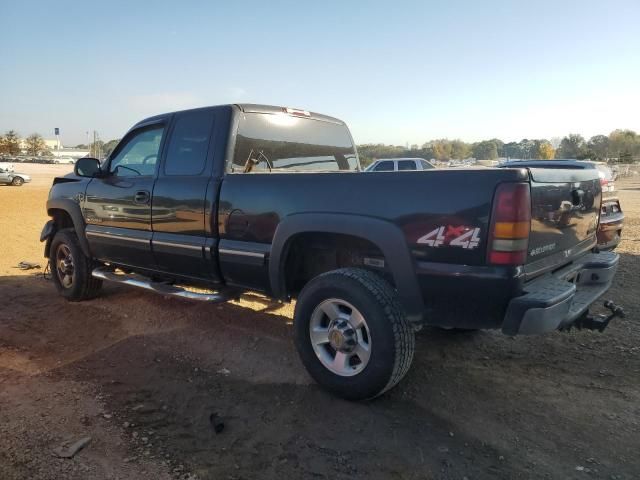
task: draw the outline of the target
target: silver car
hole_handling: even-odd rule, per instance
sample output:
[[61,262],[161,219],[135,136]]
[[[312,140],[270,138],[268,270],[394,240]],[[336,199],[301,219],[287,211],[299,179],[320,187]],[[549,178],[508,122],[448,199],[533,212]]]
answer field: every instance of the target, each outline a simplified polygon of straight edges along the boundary
[[394,158],[390,159],[379,159],[375,161],[365,169],[366,172],[379,171],[405,171],[428,170],[436,168],[435,166],[426,160],[421,158]]
[[0,185],[4,184],[7,185],[20,186],[31,181],[31,179],[28,175],[21,173],[16,173],[13,169],[13,165],[0,165]]

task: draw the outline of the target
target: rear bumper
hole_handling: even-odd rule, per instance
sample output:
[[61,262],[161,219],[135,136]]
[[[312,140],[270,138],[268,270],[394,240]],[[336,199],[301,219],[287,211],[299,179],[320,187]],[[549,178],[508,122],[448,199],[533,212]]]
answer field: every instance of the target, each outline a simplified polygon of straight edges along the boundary
[[599,252],[585,255],[575,262],[552,274],[546,274],[524,285],[524,294],[513,299],[509,302],[502,326],[502,332],[509,335],[526,334],[539,334],[567,327],[587,311],[590,305],[609,289],[617,268],[619,256],[612,252]]

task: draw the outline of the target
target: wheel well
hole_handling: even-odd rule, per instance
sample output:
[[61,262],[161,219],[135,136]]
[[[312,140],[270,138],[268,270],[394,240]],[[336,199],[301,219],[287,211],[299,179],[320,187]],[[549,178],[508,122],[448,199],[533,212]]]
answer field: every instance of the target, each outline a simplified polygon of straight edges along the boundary
[[309,280],[325,272],[346,267],[361,267],[378,273],[394,285],[393,278],[389,270],[383,253],[375,244],[363,238],[344,234],[307,232],[295,235],[287,244],[287,250],[284,265],[284,280],[287,295],[295,298]]
[[57,230],[65,228],[73,228],[74,224],[72,218],[69,213],[64,210],[60,209],[49,209],[48,213],[53,219],[55,223]]

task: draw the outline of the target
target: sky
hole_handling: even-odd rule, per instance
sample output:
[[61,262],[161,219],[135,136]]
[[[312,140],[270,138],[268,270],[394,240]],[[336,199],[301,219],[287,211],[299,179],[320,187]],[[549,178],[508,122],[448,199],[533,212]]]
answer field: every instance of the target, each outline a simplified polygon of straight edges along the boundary
[[96,130],[103,140],[121,137],[136,121],[153,114],[199,106],[242,102],[292,106],[335,116],[347,122],[357,143],[420,144],[434,138],[459,138],[468,142],[497,137],[509,142],[527,138],[553,138],[576,132],[588,137],[622,127],[640,132],[640,1],[501,1],[497,0],[397,1],[241,1],[58,1],[0,0],[0,133],[13,128],[24,136],[36,132],[52,139],[54,127],[60,127],[63,144],[86,143],[86,132]]

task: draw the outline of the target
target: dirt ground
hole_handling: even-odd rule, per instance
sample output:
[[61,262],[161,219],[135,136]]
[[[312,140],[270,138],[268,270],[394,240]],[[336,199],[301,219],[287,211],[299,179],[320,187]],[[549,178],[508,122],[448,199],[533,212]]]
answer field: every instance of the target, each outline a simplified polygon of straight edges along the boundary
[[[607,297],[626,307],[627,319],[617,320],[602,334],[588,332],[554,333],[537,337],[508,338],[496,332],[452,335],[430,330],[418,336],[415,362],[403,383],[384,396],[370,403],[349,403],[330,396],[312,382],[298,360],[292,341],[290,305],[282,308],[250,296],[240,302],[221,305],[192,303],[116,286],[106,286],[100,299],[78,304],[68,303],[56,295],[53,285],[42,277],[42,269],[22,271],[15,266],[23,260],[45,263],[38,237],[46,218],[45,203],[52,176],[70,166],[19,166],[35,179],[21,188],[0,186],[0,479],[161,479],[340,478],[395,479],[575,478],[640,479],[640,176],[617,182],[626,220],[619,273]],[[51,451],[88,435],[92,441],[71,459],[56,458]],[[217,434],[213,425],[222,422],[225,428]]]

